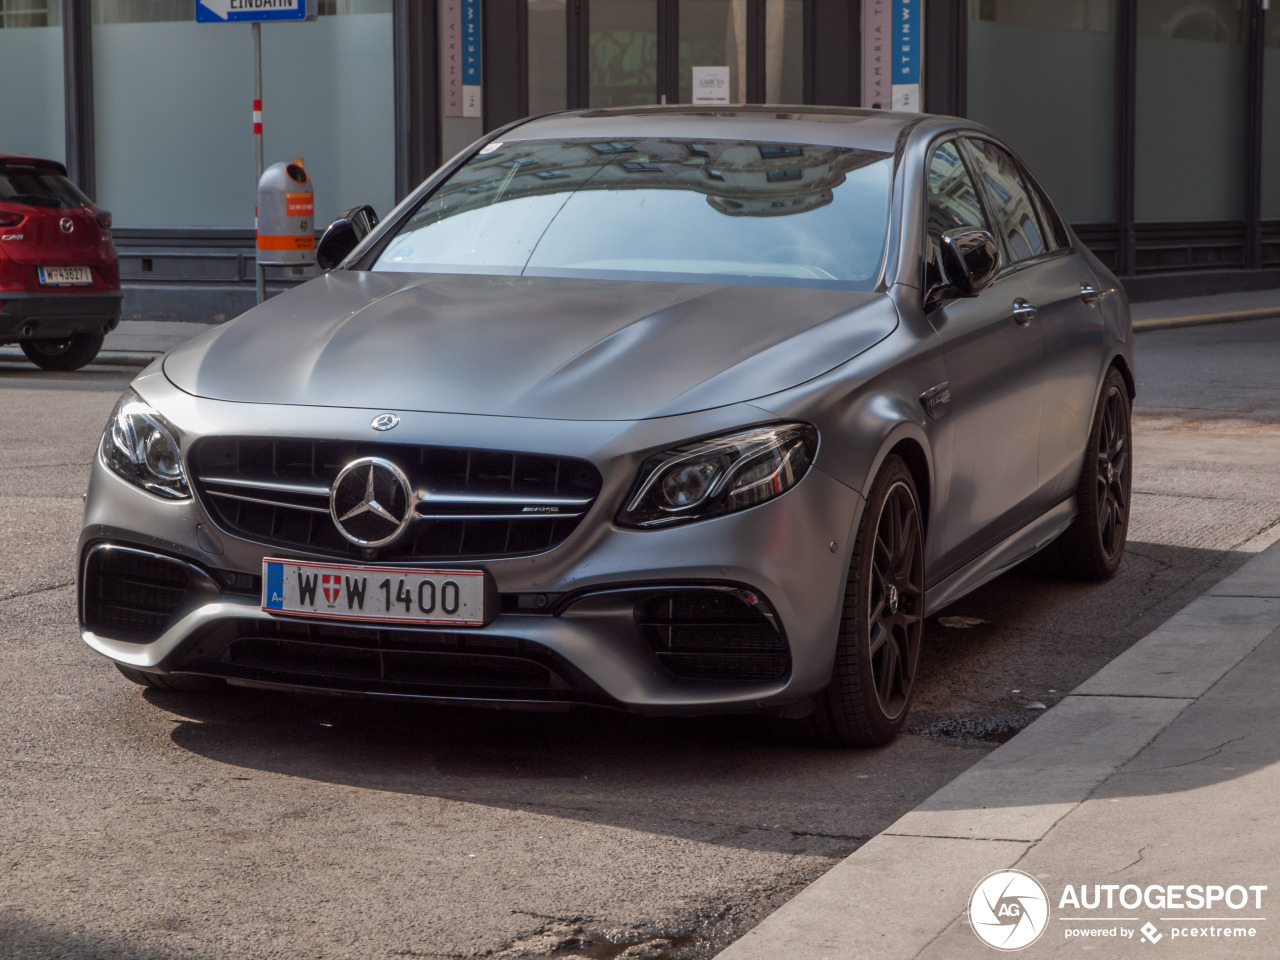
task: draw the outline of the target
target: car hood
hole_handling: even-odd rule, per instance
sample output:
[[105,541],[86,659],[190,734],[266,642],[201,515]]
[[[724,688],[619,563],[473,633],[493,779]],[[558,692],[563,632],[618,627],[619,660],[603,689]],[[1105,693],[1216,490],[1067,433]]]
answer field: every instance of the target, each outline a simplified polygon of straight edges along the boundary
[[824,373],[883,339],[897,326],[897,312],[888,297],[866,292],[756,286],[558,278],[336,271],[309,282],[174,350],[164,361],[165,374],[178,388],[200,397],[232,401],[566,419],[630,420],[692,412],[765,396]]

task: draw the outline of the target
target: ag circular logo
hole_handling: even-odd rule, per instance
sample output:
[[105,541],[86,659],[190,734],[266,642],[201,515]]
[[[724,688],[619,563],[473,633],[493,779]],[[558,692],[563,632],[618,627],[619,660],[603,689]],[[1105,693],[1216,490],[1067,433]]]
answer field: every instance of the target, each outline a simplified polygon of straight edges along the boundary
[[968,914],[973,931],[987,945],[999,950],[1013,951],[1022,949],[1037,941],[1049,924],[1049,902],[1046,890],[1033,876],[1018,870],[1002,870],[988,875],[975,886],[969,901]]
[[366,457],[348,463],[338,475],[330,495],[330,515],[338,531],[353,544],[363,547],[380,547],[395,541],[409,524],[413,514],[413,497],[410,484],[404,473],[393,463],[376,457]]

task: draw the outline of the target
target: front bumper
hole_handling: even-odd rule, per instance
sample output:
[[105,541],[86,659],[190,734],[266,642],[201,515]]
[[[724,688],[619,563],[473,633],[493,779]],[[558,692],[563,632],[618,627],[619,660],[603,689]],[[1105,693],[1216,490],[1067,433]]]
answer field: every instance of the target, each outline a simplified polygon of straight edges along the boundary
[[[814,467],[793,490],[760,506],[710,520],[657,530],[624,529],[611,522],[645,456],[691,438],[770,419],[764,412],[745,406],[634,424],[569,423],[404,412],[397,442],[447,443],[464,436],[476,447],[509,448],[515,435],[537,452],[592,459],[605,477],[603,491],[580,526],[560,546],[540,555],[441,565],[485,569],[500,596],[501,612],[484,627],[389,629],[263,612],[259,594],[263,559],[282,550],[240,539],[218,529],[197,500],[163,501],[125,482],[96,460],[80,543],[81,634],[91,647],[116,661],[144,671],[219,675],[234,683],[455,701],[596,703],[646,712],[690,713],[777,706],[803,699],[823,688],[830,678],[851,544],[861,500],[855,492]],[[107,628],[91,606],[98,589],[93,559],[106,545],[136,549],[186,565],[190,585],[163,617],[138,630]],[[741,624],[740,640],[714,643],[721,656],[692,669],[656,637],[649,611],[679,595],[677,602]],[[183,448],[200,435],[245,433],[245,405],[196,399],[177,391],[153,373],[135,384],[177,427]],[[261,436],[316,435],[365,437],[373,411],[254,407],[252,431]]]

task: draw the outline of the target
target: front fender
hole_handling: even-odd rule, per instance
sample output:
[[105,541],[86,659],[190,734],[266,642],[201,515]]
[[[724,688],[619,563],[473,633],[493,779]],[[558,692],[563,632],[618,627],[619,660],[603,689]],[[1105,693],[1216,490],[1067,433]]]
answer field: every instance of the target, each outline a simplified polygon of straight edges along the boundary
[[937,419],[927,416],[919,396],[948,379],[940,342],[925,319],[907,313],[896,331],[878,345],[823,376],[789,390],[752,402],[776,417],[810,421],[819,430],[820,446],[814,467],[858,492],[864,500],[886,458],[899,447],[916,481],[926,528],[926,564],[943,554],[942,525],[932,522],[947,498],[953,453],[951,421],[943,415]]

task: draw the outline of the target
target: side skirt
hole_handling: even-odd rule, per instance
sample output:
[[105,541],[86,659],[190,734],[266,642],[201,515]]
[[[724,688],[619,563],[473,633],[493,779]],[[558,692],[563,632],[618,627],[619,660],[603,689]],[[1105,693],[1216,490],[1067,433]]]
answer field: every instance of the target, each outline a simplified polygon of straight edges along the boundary
[[926,592],[926,615],[930,615],[1010,569],[1046,546],[1067,529],[1077,513],[1076,501],[1073,495],[1050,510]]

